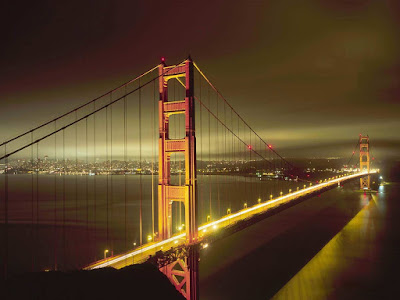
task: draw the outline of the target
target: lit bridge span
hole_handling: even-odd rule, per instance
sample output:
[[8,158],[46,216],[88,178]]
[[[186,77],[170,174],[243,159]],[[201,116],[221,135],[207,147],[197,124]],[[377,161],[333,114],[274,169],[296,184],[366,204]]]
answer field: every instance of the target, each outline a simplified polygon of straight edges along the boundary
[[[281,196],[275,199],[269,200],[227,215],[218,220],[204,224],[198,228],[199,234],[199,242],[203,248],[207,248],[209,244],[208,239],[213,237],[216,232],[220,232],[229,227],[233,227],[242,220],[251,220],[254,216],[259,216],[291,202],[307,196],[322,192],[333,187],[339,186],[349,180],[361,178],[367,175],[371,175],[376,173],[376,171],[350,174],[336,176],[327,180]],[[93,269],[106,267],[110,266],[116,268],[121,268],[136,263],[141,263],[149,259],[150,256],[154,256],[159,250],[164,251],[184,245],[185,245],[185,234],[177,234],[168,239],[157,242],[152,242],[136,249],[123,254],[101,260],[84,268],[87,269]]]
[[[187,299],[198,299],[198,271],[199,251],[214,240],[245,227],[268,215],[293,204],[298,200],[353,179],[360,178],[360,189],[370,190],[370,175],[376,172],[370,169],[369,137],[360,135],[356,145],[360,154],[359,166],[352,167],[356,172],[330,174],[330,178],[312,178],[285,158],[244,120],[189,57],[179,64],[168,66],[164,60],[157,66],[107,93],[0,144],[0,227],[2,242],[0,261],[4,267],[4,275],[25,271],[64,270],[83,268],[92,269],[110,266],[117,268],[149,260],[155,264]],[[18,249],[29,249],[20,256]]]

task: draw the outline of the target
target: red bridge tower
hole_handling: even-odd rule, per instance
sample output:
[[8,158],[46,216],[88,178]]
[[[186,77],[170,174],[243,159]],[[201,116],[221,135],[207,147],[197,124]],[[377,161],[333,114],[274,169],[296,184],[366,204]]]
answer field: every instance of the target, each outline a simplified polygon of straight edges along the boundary
[[[175,261],[160,268],[163,273],[167,275],[170,280],[181,293],[188,299],[198,299],[198,254],[196,242],[198,238],[196,160],[195,118],[194,105],[194,89],[193,62],[190,57],[180,65],[166,66],[163,60],[159,68],[159,91],[160,95],[159,106],[159,174],[158,197],[158,236],[160,240],[168,239],[172,233],[172,201],[180,201],[184,203],[185,213],[186,247],[184,255],[178,255]],[[185,186],[180,186],[171,185],[171,178],[170,155],[177,152],[184,153],[185,161]],[[185,114],[185,139],[169,139],[169,117],[174,114]],[[168,82],[172,79],[178,80],[185,86],[186,96],[184,100],[174,101],[168,101]]]

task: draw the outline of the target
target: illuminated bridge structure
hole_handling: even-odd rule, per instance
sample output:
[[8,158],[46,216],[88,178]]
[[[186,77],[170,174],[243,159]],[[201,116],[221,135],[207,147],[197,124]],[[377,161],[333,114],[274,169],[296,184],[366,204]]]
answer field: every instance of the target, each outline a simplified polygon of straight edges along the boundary
[[[49,121],[0,144],[1,178],[1,204],[2,262],[5,276],[13,272],[46,270],[92,269],[110,266],[117,268],[149,260],[155,264],[187,299],[198,299],[199,254],[213,241],[244,228],[305,198],[354,179],[360,178],[361,189],[370,190],[370,175],[376,172],[370,168],[369,138],[360,136],[360,172],[336,173],[327,178],[311,178],[279,154],[272,145],[259,136],[228,102],[193,61],[190,57],[179,64],[167,66],[164,60],[157,66],[111,91]],[[24,248],[28,261],[22,262],[15,248]]]

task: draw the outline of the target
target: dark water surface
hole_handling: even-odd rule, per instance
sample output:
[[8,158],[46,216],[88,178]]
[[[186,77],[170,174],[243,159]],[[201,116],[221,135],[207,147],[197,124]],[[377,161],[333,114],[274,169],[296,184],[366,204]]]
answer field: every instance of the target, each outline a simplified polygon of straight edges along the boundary
[[[96,176],[54,175],[30,174],[8,175],[8,222],[7,237],[4,230],[5,210],[5,177],[3,173],[0,177],[0,266],[4,266],[6,254],[5,250],[8,249],[8,274],[32,271],[77,269],[104,257],[104,251],[109,250],[108,255],[121,253],[135,248],[133,244],[140,245],[140,197],[142,200],[142,241],[146,244],[148,236],[152,234],[152,197],[154,204],[154,231],[157,232],[157,187],[158,177],[131,175]],[[259,198],[266,201],[272,193],[276,197],[281,191],[287,193],[290,187],[293,190],[303,187],[303,183],[291,181],[259,180],[255,177],[200,175],[198,179],[199,213],[199,224],[206,222],[208,216],[215,220],[226,214],[228,207],[233,212],[243,208],[245,202],[249,206],[256,204]],[[178,228],[184,221],[184,206],[174,201],[172,215],[174,232],[178,232]],[[174,183],[185,182],[177,176],[172,176]],[[8,248],[4,245],[8,241]]]
[[400,182],[379,187],[378,192],[366,195],[355,191],[358,187],[358,180],[339,188],[333,189],[313,198],[307,200],[213,244],[202,251],[200,265],[200,287],[201,299],[363,299],[399,299],[400,275],[398,271],[400,266]]
[[[201,252],[200,271],[200,299],[327,299],[397,299],[397,288],[400,284],[397,272],[400,266],[400,184],[394,183],[380,187],[376,193],[366,195],[356,192],[359,182],[355,180],[341,188],[335,188],[320,195],[304,201],[239,232],[212,244]],[[9,175],[9,186],[8,267],[10,273],[45,270],[79,268],[102,257],[105,249],[112,249],[117,253],[133,248],[133,242],[139,242],[139,197],[142,190],[143,227],[143,239],[152,232],[151,176],[143,176],[141,190],[138,176],[113,176],[112,180],[104,176],[56,176],[40,175],[36,177],[28,175]],[[208,215],[215,219],[225,214],[228,207],[234,212],[246,203],[250,206],[256,203],[259,197],[264,201],[272,194],[303,186],[303,183],[262,181],[252,178],[226,176],[199,176],[199,195],[200,223],[206,221]],[[179,225],[179,207],[174,205],[174,226]],[[0,265],[4,264],[4,243],[2,238]],[[0,226],[1,236],[4,237],[4,226]],[[1,217],[4,221],[4,211],[1,205]],[[156,192],[154,196],[155,204],[158,198]]]

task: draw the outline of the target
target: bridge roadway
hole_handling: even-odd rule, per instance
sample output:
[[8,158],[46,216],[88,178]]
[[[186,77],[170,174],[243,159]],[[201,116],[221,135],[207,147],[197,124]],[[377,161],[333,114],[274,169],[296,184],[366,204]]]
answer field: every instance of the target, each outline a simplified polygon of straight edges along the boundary
[[[215,221],[209,222],[199,227],[199,244],[205,239],[213,235],[216,231],[220,231],[241,221],[267,212],[279,206],[313,193],[329,188],[349,180],[376,173],[376,171],[369,172],[357,173],[338,176],[331,179],[312,186],[307,187],[301,190],[295,191],[277,198],[264,202],[255,205],[227,215]],[[185,233],[175,235],[168,239],[161,241],[148,243],[126,253],[104,259],[96,262],[83,269],[95,269],[110,266],[118,269],[134,263],[140,263],[146,261],[150,255],[154,255],[158,250],[168,250],[173,247],[184,245],[185,241]]]

